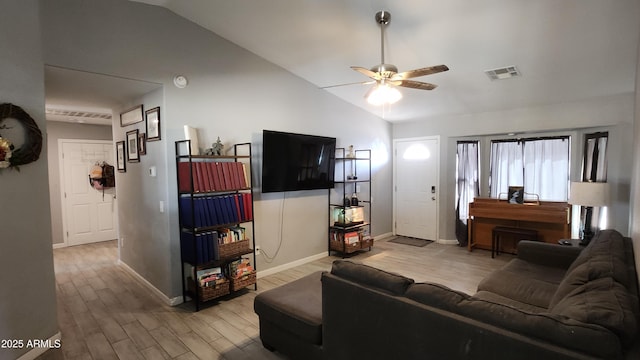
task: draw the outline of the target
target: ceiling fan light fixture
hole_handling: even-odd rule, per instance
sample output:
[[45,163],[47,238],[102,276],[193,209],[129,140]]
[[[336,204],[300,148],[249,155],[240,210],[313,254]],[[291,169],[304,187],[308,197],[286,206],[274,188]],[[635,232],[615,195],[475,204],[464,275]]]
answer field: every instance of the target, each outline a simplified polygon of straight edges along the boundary
[[387,104],[394,104],[402,98],[402,95],[398,89],[394,87],[387,84],[377,84],[366,96],[367,102],[375,106],[379,106]]

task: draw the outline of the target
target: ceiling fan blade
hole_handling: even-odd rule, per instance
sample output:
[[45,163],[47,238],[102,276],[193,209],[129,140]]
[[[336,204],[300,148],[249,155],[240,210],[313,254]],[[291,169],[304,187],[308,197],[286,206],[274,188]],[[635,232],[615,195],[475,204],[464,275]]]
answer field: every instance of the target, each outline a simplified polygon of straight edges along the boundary
[[356,66],[351,66],[351,70],[352,69],[362,74],[375,80],[380,80],[381,78],[380,74],[365,68]]
[[376,81],[372,81],[359,82],[347,83],[342,84],[332,85],[321,87],[319,88],[322,89],[326,89],[330,88],[346,86],[355,85],[368,85],[376,83]]
[[391,77],[391,80],[402,80],[417,77],[428,75],[441,72],[447,71],[450,69],[445,65],[437,65],[439,66],[434,66],[411,70],[396,74]]
[[397,85],[399,86],[423,90],[431,90],[436,89],[437,85],[429,83],[422,82],[410,80],[403,80]]

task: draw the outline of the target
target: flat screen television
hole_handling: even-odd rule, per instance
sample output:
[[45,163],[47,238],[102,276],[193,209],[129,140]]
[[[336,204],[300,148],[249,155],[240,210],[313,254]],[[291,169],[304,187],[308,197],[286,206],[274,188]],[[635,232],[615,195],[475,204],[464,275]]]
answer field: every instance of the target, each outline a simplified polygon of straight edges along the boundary
[[334,188],[336,138],[292,133],[267,130],[263,130],[262,182],[262,193]]

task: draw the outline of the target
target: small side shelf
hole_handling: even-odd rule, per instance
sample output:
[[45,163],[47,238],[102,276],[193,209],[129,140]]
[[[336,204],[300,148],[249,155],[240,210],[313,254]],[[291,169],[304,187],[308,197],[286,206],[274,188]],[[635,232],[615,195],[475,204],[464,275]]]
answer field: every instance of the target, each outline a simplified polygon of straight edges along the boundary
[[349,157],[345,148],[336,148],[336,156],[335,188],[329,190],[328,198],[329,216],[329,230],[328,253],[335,252],[345,255],[355,253],[361,250],[370,250],[373,246],[373,239],[371,235],[371,150],[356,150]]

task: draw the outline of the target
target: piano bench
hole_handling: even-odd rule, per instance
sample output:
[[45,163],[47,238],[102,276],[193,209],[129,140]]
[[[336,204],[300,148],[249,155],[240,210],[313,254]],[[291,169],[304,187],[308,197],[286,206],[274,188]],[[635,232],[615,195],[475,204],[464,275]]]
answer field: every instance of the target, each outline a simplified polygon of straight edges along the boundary
[[494,258],[494,256],[499,254],[500,250],[500,241],[502,237],[509,237],[515,239],[516,245],[519,240],[527,240],[538,241],[538,235],[536,230],[520,228],[513,227],[499,226],[495,226],[492,231],[491,257]]

